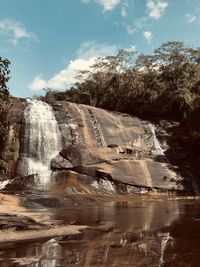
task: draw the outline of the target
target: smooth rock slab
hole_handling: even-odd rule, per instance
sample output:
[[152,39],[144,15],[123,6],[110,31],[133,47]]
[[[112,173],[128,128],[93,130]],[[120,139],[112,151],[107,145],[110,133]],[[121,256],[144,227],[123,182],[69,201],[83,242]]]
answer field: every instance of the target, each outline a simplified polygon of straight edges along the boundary
[[[118,182],[133,186],[142,187],[171,190],[183,190],[182,181],[179,176],[174,170],[176,170],[170,165],[162,150],[162,155],[159,153],[162,149],[155,135],[155,127],[148,122],[135,117],[132,117],[126,114],[116,113],[85,105],[80,105],[64,101],[55,101],[51,103],[54,108],[55,104],[55,112],[61,131],[63,143],[63,148],[60,155],[67,160],[66,164],[62,163],[62,158],[59,158],[52,162],[57,167],[61,170],[66,168],[70,162],[76,172],[87,176],[94,177],[94,180],[106,177]],[[69,125],[75,125],[72,130]],[[61,114],[64,119],[60,120]],[[63,129],[71,129],[71,130],[64,131]]]

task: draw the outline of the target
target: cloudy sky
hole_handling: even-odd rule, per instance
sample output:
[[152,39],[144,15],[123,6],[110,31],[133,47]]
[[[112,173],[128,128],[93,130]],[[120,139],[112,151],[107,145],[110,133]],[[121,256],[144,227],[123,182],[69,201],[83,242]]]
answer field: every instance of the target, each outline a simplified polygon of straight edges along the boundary
[[193,47],[200,47],[200,0],[0,0],[0,57],[7,58],[11,61],[11,78],[9,85],[11,93],[16,96],[28,97],[42,92],[42,88],[65,89],[75,82],[74,73],[80,69],[88,69],[97,56],[103,56],[117,53],[119,48],[132,48],[137,50],[137,53],[150,53],[163,42],[175,40],[182,41]]

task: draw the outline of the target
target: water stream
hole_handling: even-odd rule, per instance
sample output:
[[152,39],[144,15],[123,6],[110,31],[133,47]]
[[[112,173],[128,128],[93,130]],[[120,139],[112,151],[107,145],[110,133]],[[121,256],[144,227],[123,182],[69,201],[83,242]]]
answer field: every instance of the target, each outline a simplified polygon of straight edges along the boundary
[[49,180],[51,176],[51,172],[50,165],[52,159],[58,154],[61,149],[61,139],[58,124],[55,118],[54,113],[50,105],[41,101],[33,100],[28,99],[26,108],[24,112],[25,125],[24,142],[24,153],[22,154],[22,158],[19,164],[19,171],[21,175],[26,175],[35,174],[39,179],[40,184],[46,184]]

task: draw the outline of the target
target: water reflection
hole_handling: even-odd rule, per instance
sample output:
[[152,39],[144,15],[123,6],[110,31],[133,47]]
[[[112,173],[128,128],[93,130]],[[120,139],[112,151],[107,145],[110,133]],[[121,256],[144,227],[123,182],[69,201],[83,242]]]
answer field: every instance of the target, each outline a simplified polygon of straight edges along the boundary
[[41,253],[44,258],[40,262],[33,265],[31,266],[40,267],[56,267],[58,263],[59,257],[61,254],[61,246],[56,239],[50,239],[50,240],[43,244],[41,248]]
[[128,230],[137,232],[146,231],[151,231],[168,226],[174,221],[179,218],[180,208],[178,202],[172,201],[167,202],[145,201],[139,201],[135,202],[119,202],[121,203],[112,202],[101,204],[90,205],[82,207],[78,206],[68,207],[69,208],[54,211],[54,219],[62,220],[68,223],[72,222],[76,224],[90,225],[94,225],[105,222],[113,222],[116,228],[123,230]]
[[0,266],[4,267],[17,266],[46,267],[61,267],[83,266],[87,267],[94,266],[103,266],[107,267],[118,266],[137,266],[160,267],[164,266],[166,259],[166,250],[173,245],[174,239],[171,235],[170,226],[180,219],[180,214],[183,213],[179,203],[175,201],[164,202],[146,201],[141,201],[132,202],[124,202],[120,203],[112,202],[106,203],[99,205],[95,204],[91,205],[76,205],[54,210],[53,215],[54,219],[67,223],[76,224],[83,224],[92,226],[92,229],[86,230],[75,236],[63,237],[51,239],[41,243],[24,244],[23,246],[10,248],[1,252],[1,262]]
[[164,262],[164,258],[165,250],[167,246],[168,242],[170,239],[171,238],[170,233],[159,233],[159,235],[161,238],[161,253],[159,261],[159,267],[163,266]]

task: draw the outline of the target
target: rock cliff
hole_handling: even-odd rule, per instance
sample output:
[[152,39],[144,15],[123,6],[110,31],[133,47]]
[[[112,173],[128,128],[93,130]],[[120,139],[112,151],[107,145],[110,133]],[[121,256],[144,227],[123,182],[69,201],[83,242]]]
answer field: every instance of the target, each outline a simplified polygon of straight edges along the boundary
[[[53,107],[60,128],[62,139],[62,149],[59,156],[52,161],[52,169],[63,172],[63,176],[71,174],[77,182],[77,176],[82,183],[85,180],[98,190],[100,188],[108,191],[119,192],[128,192],[141,189],[144,190],[154,189],[175,191],[179,190],[183,190],[182,179],[175,171],[174,166],[170,165],[157,139],[156,139],[154,126],[149,123],[125,114],[116,113],[85,105],[80,105],[63,101],[54,101],[50,103]],[[92,176],[94,179],[87,178]]]
[[[103,192],[112,193],[151,192],[156,190],[160,191],[181,192],[191,191],[191,185],[185,190],[183,180],[177,171],[177,167],[170,164],[161,145],[156,137],[155,131],[155,126],[148,122],[135,117],[120,113],[112,112],[89,106],[76,104],[65,101],[61,101],[49,100],[48,102],[53,108],[59,127],[61,134],[62,148],[58,156],[53,159],[51,163],[54,178],[58,183],[63,182],[69,193],[96,193]],[[23,113],[25,100],[22,99],[12,98],[13,104],[10,113],[12,143],[18,143],[16,150],[10,154],[10,172],[12,176],[16,176],[16,164],[24,150],[24,124]]]
[[3,177],[7,175],[13,178],[16,174],[17,164],[19,158],[20,150],[21,139],[22,135],[21,132],[23,131],[22,126],[23,128],[23,112],[25,104],[25,100],[21,98],[11,97],[10,100],[11,107],[8,114],[8,118],[10,126],[10,129],[8,137],[6,149],[4,152],[4,159],[7,163],[7,169],[5,174],[5,170],[0,170],[0,178],[5,178]]

